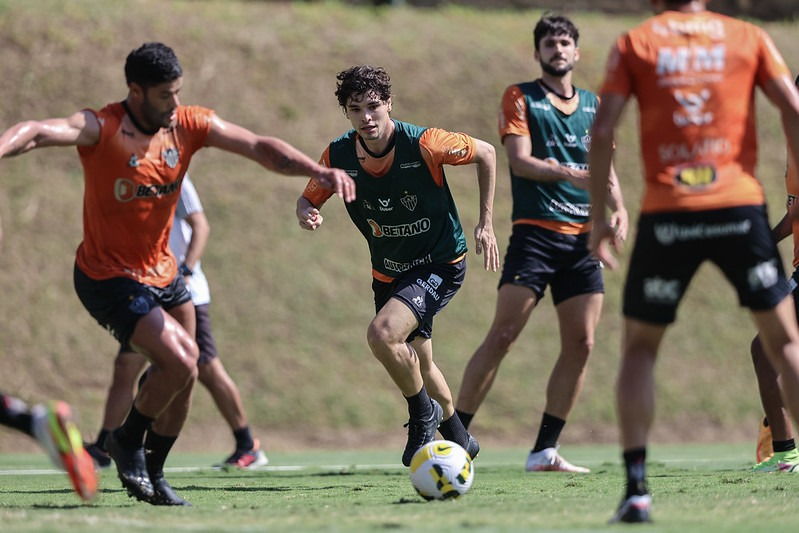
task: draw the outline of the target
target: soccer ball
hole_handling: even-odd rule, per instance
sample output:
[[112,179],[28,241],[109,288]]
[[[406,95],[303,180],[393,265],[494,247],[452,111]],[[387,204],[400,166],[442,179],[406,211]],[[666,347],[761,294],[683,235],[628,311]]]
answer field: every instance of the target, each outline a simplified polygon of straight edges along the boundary
[[426,500],[442,500],[458,498],[468,492],[473,482],[474,472],[472,460],[464,448],[453,442],[444,440],[438,440],[427,443],[416,452],[411,461],[409,474],[412,485],[420,496]]

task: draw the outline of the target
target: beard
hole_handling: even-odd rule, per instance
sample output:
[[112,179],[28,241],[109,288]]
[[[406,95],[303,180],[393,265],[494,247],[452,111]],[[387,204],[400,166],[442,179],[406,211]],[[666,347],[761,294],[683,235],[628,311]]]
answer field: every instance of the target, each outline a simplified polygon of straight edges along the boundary
[[565,75],[573,69],[574,65],[572,64],[567,64],[566,66],[559,68],[552,66],[551,64],[540,61],[541,69],[546,73],[553,76],[557,77],[561,77]]
[[141,113],[148,126],[155,130],[162,128],[168,128],[173,126],[171,118],[172,111],[165,113],[160,111],[150,104],[146,98],[141,107]]

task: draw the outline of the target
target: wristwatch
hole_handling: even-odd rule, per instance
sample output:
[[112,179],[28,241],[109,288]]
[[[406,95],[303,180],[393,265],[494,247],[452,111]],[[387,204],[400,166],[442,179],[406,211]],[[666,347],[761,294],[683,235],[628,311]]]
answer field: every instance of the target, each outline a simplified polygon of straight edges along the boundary
[[183,264],[182,262],[178,268],[179,272],[184,276],[192,276],[193,274],[193,270],[184,263]]

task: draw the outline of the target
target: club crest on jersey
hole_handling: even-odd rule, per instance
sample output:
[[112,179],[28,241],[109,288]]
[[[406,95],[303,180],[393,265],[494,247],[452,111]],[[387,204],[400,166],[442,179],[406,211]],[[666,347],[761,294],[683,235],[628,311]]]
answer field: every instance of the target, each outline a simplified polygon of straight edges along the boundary
[[179,158],[179,153],[177,149],[173,147],[171,147],[162,152],[162,156],[165,162],[169,168],[174,169],[177,165]]
[[592,139],[590,135],[586,135],[582,137],[581,138],[581,142],[586,152],[590,152],[591,146],[591,141]]
[[418,203],[418,199],[416,195],[407,195],[400,199],[401,204],[410,211],[414,211]]

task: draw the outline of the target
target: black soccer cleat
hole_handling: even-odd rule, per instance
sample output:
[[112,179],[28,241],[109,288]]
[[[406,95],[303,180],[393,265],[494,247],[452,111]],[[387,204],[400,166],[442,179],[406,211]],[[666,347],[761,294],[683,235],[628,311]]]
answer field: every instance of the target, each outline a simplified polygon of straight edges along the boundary
[[88,443],[84,442],[84,447],[94,461],[97,468],[100,469],[104,469],[110,467],[111,463],[111,459],[107,452],[103,451],[96,443]]
[[648,493],[643,495],[635,495],[625,498],[621,503],[616,513],[609,522],[611,524],[620,522],[629,523],[646,523],[651,522],[651,507],[652,499]]
[[146,502],[153,498],[154,494],[153,485],[147,473],[143,446],[133,449],[126,448],[116,440],[116,430],[107,436],[105,444],[108,453],[115,463],[119,479],[127,490],[129,496]]
[[477,441],[472,435],[469,435],[468,443],[465,449],[470,458],[473,460],[476,458],[479,453],[480,449],[479,443]]
[[189,502],[177,495],[173,489],[162,475],[151,478],[154,491],[153,495],[147,502],[153,505],[160,506],[192,506]]
[[402,458],[402,465],[409,467],[414,454],[423,446],[429,442],[435,440],[436,432],[443,418],[443,409],[436,400],[430,399],[433,411],[430,418],[426,420],[412,419],[404,426],[408,428],[408,440]]

